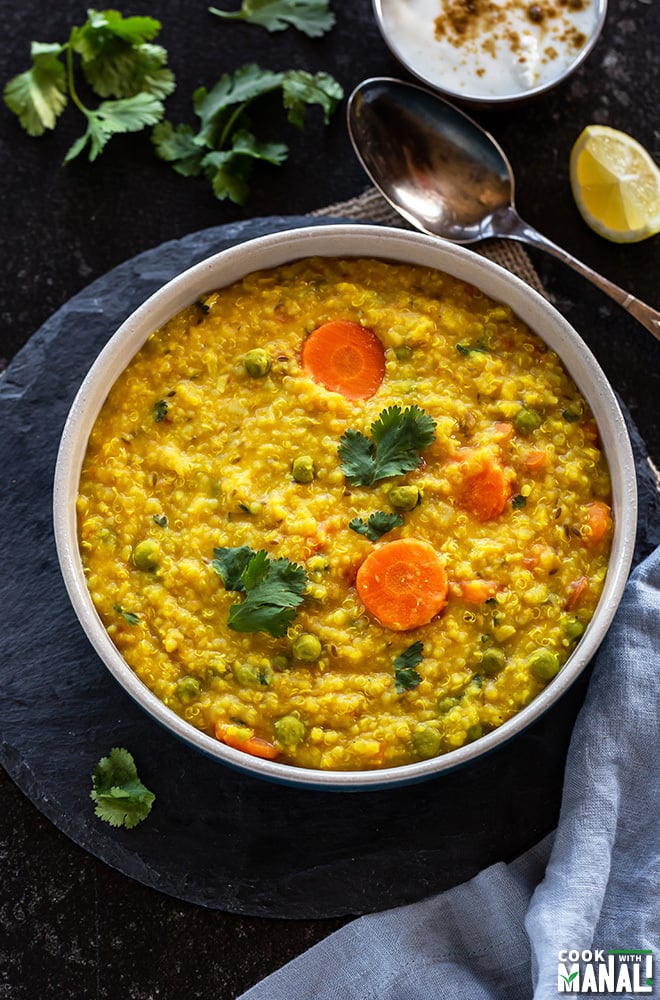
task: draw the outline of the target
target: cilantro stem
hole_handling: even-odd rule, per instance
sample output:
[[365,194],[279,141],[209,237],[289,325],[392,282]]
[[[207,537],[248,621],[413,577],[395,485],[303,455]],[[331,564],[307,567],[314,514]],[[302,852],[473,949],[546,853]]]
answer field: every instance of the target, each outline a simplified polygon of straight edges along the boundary
[[74,77],[73,52],[71,41],[72,31],[66,46],[66,57],[68,85],[69,93],[72,101],[83,114],[87,115],[87,109],[80,99],[75,88]]
[[251,102],[249,101],[244,101],[231,114],[222,132],[216,147],[219,151],[223,149],[228,138],[230,136],[235,123],[245,109]]

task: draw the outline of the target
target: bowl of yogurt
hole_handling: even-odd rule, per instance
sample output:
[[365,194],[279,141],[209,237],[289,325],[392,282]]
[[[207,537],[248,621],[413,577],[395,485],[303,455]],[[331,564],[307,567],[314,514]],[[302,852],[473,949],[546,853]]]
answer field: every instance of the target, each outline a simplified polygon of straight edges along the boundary
[[607,0],[373,0],[375,15],[384,40],[397,60],[415,76],[438,91],[473,104],[494,105],[510,103],[545,92],[562,81],[580,65],[595,45],[605,21]]

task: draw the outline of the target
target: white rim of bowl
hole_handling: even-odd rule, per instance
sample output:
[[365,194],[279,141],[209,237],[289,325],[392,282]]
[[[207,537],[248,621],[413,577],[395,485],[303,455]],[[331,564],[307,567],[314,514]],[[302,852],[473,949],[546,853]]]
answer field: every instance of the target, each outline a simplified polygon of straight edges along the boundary
[[391,35],[385,23],[383,12],[383,0],[372,0],[375,18],[382,37],[390,51],[400,64],[419,80],[438,92],[458,100],[475,105],[489,106],[513,104],[542,94],[561,84],[565,80],[579,67],[592,51],[602,32],[606,20],[608,0],[594,0],[597,11],[597,19],[592,33],[573,61],[557,76],[551,80],[530,89],[503,96],[476,94],[454,89],[420,70],[415,65],[400,47],[396,38]]
[[[55,542],[65,586],[80,622],[95,651],[127,693],[158,722],[181,739],[211,757],[244,772],[281,783],[330,790],[383,789],[431,778],[485,755],[527,728],[567,691],[593,657],[611,623],[630,571],[636,531],[637,499],[635,465],[626,425],[611,387],[592,353],[556,308],[519,278],[473,251],[418,233],[375,225],[329,224],[289,230],[264,236],[222,251],[182,272],[147,299],[114,333],[84,378],[65,423],[56,462],[53,502]],[[612,480],[615,527],[608,571],[597,609],[579,644],[550,684],[528,705],[501,726],[470,744],[431,759],[373,771],[319,770],[253,758],[202,733],[165,706],[134,673],[111,640],[90,598],[78,546],[76,504],[80,472],[91,429],[110,387],[152,331],[203,294],[229,284],[254,271],[313,256],[330,257],[369,257],[429,266],[469,282],[494,299],[507,303],[557,354],[589,404],[598,425]]]

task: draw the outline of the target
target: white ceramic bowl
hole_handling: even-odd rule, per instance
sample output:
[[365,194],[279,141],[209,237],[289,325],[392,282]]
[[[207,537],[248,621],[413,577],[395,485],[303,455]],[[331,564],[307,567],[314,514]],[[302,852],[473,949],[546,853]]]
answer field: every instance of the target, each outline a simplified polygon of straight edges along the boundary
[[[497,0],[484,11],[469,12],[467,5],[460,5],[459,12],[463,18],[462,31],[452,29],[452,11],[458,7],[454,0],[373,0],[374,13],[381,33],[392,54],[414,76],[444,94],[473,105],[494,106],[511,104],[544,93],[562,82],[578,68],[594,47],[605,22],[608,0],[587,0],[582,9],[541,0],[512,9],[506,0]],[[444,35],[436,38],[435,19],[445,24]],[[500,23],[488,24],[488,18],[501,17]],[[531,10],[537,11],[537,22],[530,19]],[[584,44],[574,43],[579,34]]]
[[[431,777],[479,757],[521,732],[560,698],[592,658],[607,631],[621,597],[631,562],[636,526],[636,482],[633,456],[625,423],[607,379],[579,335],[547,301],[512,274],[471,251],[416,233],[382,227],[346,224],[303,228],[261,237],[222,252],[190,268],[157,291],[126,320],[103,349],[80,387],[66,422],[57,459],[54,487],[54,520],[56,544],[65,585],[77,615],[96,652],[122,687],[151,717],[186,742],[219,761],[262,777],[299,786],[351,790],[395,786]],[[533,702],[499,728],[476,741],[434,759],[376,771],[316,771],[255,758],[231,748],[194,728],[165,706],[137,677],[110,639],[94,607],[86,583],[77,540],[76,501],[80,472],[90,432],[110,387],[147,338],[169,318],[215,288],[229,284],[256,270],[278,266],[308,256],[368,256],[433,267],[472,283],[494,299],[507,303],[562,359],[594,413],[611,473],[615,524],[610,566],[598,608],[576,649],[556,677]]]

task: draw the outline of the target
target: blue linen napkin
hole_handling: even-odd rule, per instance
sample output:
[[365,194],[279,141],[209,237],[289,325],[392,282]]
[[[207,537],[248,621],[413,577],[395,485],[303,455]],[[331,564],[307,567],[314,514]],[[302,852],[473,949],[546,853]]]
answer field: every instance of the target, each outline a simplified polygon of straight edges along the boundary
[[492,866],[464,884],[415,904],[365,916],[353,921],[243,994],[239,1000],[524,1000],[555,1000],[561,989],[584,990],[608,963],[618,985],[631,983],[626,992],[658,996],[655,986],[645,983],[660,955],[631,954],[656,951],[660,942],[660,823],[658,805],[660,749],[660,551],[659,547],[632,573],[613,623],[597,655],[586,698],[575,725],[568,753],[558,830],[512,863]]

